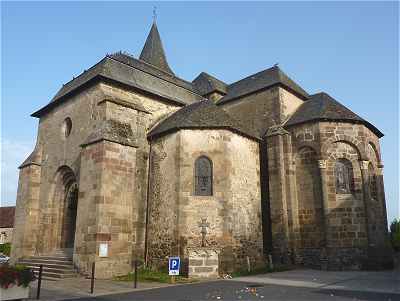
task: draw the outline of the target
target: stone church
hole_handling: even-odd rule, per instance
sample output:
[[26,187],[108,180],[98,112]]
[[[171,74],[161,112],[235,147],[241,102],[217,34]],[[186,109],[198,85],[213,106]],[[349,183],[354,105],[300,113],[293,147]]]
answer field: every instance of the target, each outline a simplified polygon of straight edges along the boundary
[[63,250],[70,251],[75,269],[81,273],[88,273],[92,262],[96,262],[96,277],[105,278],[131,271],[134,260],[138,259],[155,268],[163,268],[169,255],[188,258],[189,250],[206,248],[217,252],[219,273],[264,266],[271,258],[274,264],[291,263],[319,269],[360,269],[390,266],[390,249],[387,244],[387,223],[381,154],[379,140],[383,135],[376,127],[350,110],[325,92],[309,94],[277,66],[272,67],[229,84],[202,71],[191,83],[176,76],[168,63],[156,24],[154,22],[139,58],[122,52],[107,55],[99,62],[63,86],[49,103],[31,115],[39,120],[36,147],[20,167],[12,257],[14,261]]

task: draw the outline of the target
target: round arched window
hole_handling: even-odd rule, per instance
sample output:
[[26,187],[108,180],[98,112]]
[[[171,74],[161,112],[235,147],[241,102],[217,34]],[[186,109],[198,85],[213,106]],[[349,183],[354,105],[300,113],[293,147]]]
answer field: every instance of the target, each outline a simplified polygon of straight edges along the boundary
[[68,117],[64,120],[62,128],[62,132],[65,138],[69,136],[71,132],[72,128],[72,122],[70,118]]

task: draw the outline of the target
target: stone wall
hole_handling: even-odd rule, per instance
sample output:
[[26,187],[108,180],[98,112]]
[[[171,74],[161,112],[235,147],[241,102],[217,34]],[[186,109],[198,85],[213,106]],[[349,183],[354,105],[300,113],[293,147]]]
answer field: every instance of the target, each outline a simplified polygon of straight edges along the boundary
[[297,109],[304,101],[292,93],[288,91],[284,88],[279,87],[280,110],[280,122],[283,122],[282,123],[288,119]]
[[[37,247],[38,253],[47,253],[61,246],[59,231],[62,218],[63,197],[59,196],[63,187],[59,186],[56,181],[59,169],[63,166],[68,166],[73,172],[77,180],[79,181],[81,158],[81,145],[91,133],[102,118],[101,113],[97,104],[102,98],[103,93],[99,84],[90,87],[85,91],[75,95],[61,105],[57,107],[50,113],[42,117],[39,122],[38,139],[37,143],[42,151],[42,164],[40,184],[40,214],[39,223],[41,240],[37,240]],[[67,138],[64,133],[64,122],[66,118],[70,118],[72,125],[70,133]]]
[[[201,243],[200,229],[198,223],[205,217],[210,224],[206,238],[206,246],[221,248],[221,271],[239,269],[249,255],[253,266],[259,265],[263,263],[262,252],[261,212],[259,174],[259,157],[258,143],[225,130],[182,130],[178,133],[169,135],[157,140],[152,144],[150,213],[149,224],[149,257],[151,261],[164,260],[165,256],[178,255],[187,257],[186,248],[200,247]],[[213,196],[194,196],[194,162],[200,156],[207,156],[213,163]]]
[[[134,231],[134,209],[137,202],[134,194],[135,180],[135,166],[136,148],[107,141],[101,141],[83,147],[82,158],[77,222],[74,260],[80,271],[86,273],[90,271],[90,265],[94,260],[96,264],[96,278],[105,278],[128,273],[132,268],[132,258],[133,248],[136,239]],[[99,257],[99,243],[108,243],[108,257]]]
[[[299,227],[297,237],[299,241],[295,244],[298,249],[298,261],[306,266],[315,267],[320,267],[320,256],[319,252],[324,241],[323,208],[322,192],[321,185],[320,174],[318,166],[318,158],[316,152],[312,149],[308,147],[304,147],[297,152],[295,164],[298,211],[297,210]],[[297,228],[293,231],[297,234]]]
[[290,186],[293,182],[293,176],[291,175],[288,157],[289,153],[288,147],[290,144],[290,136],[282,127],[271,127],[266,134],[266,143],[267,147],[265,150],[268,159],[267,170],[269,179],[268,184],[269,211],[271,223],[272,247],[271,251],[274,262],[284,263],[288,261],[287,257],[290,247],[290,229],[294,223],[292,203],[293,198],[291,192]]
[[138,146],[136,157],[136,179],[135,194],[138,200],[134,209],[134,218],[136,237],[136,242],[133,256],[136,258],[144,259],[145,245],[146,210],[148,181],[148,173],[149,143],[147,139],[147,133],[160,121],[180,108],[180,106],[170,104],[170,103],[144,95],[106,84],[101,84],[106,99],[115,99],[122,100],[135,106],[130,108],[120,103],[107,102],[107,119],[114,119],[129,123],[135,132]]
[[16,204],[14,225],[14,229],[11,254],[11,261],[16,262],[20,257],[31,256],[37,254],[37,246],[39,238],[39,202],[41,166],[34,164],[30,164],[20,169]]
[[[83,236],[89,234],[103,233],[101,229],[93,229],[101,224],[108,225],[109,221],[101,221],[100,217],[105,218],[107,214],[116,217],[120,214],[125,214],[126,209],[108,208],[98,205],[98,200],[93,197],[86,201],[84,194],[91,189],[99,198],[109,189],[116,191],[116,197],[123,193],[120,188],[115,189],[116,183],[114,177],[119,171],[103,169],[106,163],[82,162],[83,153],[81,147],[89,138],[101,134],[102,128],[107,120],[115,121],[129,126],[135,136],[137,148],[127,164],[133,166],[134,171],[127,174],[130,178],[120,180],[129,181],[129,190],[125,194],[130,194],[131,200],[129,211],[129,225],[132,229],[127,232],[121,231],[124,235],[129,232],[129,250],[122,246],[124,255],[120,257],[124,264],[129,265],[125,252],[130,252],[130,258],[144,258],[145,240],[147,173],[149,146],[146,135],[150,128],[166,115],[176,111],[180,106],[169,104],[162,100],[102,83],[98,83],[83,91],[73,95],[40,119],[38,133],[37,144],[34,153],[30,156],[41,157],[38,163],[24,165],[21,170],[17,204],[15,245],[14,252],[15,257],[28,256],[48,253],[62,246],[61,236],[64,204],[63,197],[65,190],[60,169],[70,169],[76,182],[83,186],[78,198],[78,212],[77,229],[82,232],[77,233],[78,251],[74,259],[80,270],[87,271],[89,263],[94,259],[94,255],[86,257],[90,254],[96,254],[99,239]],[[69,135],[65,135],[65,118],[70,119],[72,125]],[[85,219],[82,215],[92,211],[93,215],[98,209],[105,213],[97,212],[97,217]],[[104,155],[106,160],[119,160],[107,150]],[[110,250],[114,255],[119,253],[114,250],[120,248],[117,241]],[[99,269],[105,271],[109,262],[102,267],[100,262]],[[109,269],[109,273],[119,270],[118,266]],[[120,152],[119,147],[129,147],[122,144],[113,148]],[[109,235],[100,234],[100,238],[109,238]],[[88,177],[84,180],[79,179],[82,174]],[[128,271],[124,266],[120,271]],[[114,176],[109,176],[109,172]]]
[[189,269],[188,273],[189,277],[211,278],[215,278],[219,276],[219,269],[218,271],[219,263],[219,256],[220,250],[211,248],[196,248],[192,249],[190,247],[187,251],[189,262]]
[[286,121],[289,116],[293,114],[296,109],[304,102],[292,93],[281,87],[275,86],[266,90],[254,93],[222,104],[221,107],[233,117],[248,127],[258,132],[261,137],[266,133],[267,129],[273,126],[279,125]]
[[[326,257],[328,269],[359,269],[365,267],[367,263],[375,260],[374,250],[379,249],[381,259],[383,254],[389,254],[385,245],[385,239],[387,238],[386,213],[383,186],[380,176],[382,168],[380,158],[378,137],[363,125],[357,124],[330,122],[320,122],[300,125],[289,129],[292,135],[293,153],[298,157],[306,148],[314,153],[313,157],[318,158],[319,174],[315,171],[313,178],[313,183],[321,183],[321,199],[316,201],[317,208],[324,214],[320,218],[315,214],[315,220],[320,222],[321,227],[316,223],[311,228],[307,225],[310,217],[305,217],[301,210],[302,206],[313,198],[303,191],[297,195],[295,202],[298,202],[299,227],[305,229],[308,237],[314,237],[313,241],[316,247],[320,241],[320,262],[322,267]],[[337,193],[336,188],[335,163],[340,158],[351,161],[353,173],[353,189],[351,193],[345,194]],[[307,256],[299,256],[301,260],[310,262],[314,266],[319,263],[315,259],[318,250],[307,249]],[[370,192],[370,172],[376,176],[376,197],[372,200]],[[296,172],[305,173],[304,165],[299,170],[296,161]],[[297,184],[304,179],[301,174],[296,177]],[[320,233],[320,227],[324,236],[315,234]],[[305,253],[298,249],[298,253]],[[300,237],[305,235],[300,232]],[[312,211],[306,211],[308,215]]]
[[149,212],[148,217],[148,239],[147,243],[148,253],[148,260],[154,267],[167,266],[168,256],[176,256],[181,254],[179,248],[177,222],[178,217],[177,204],[179,201],[179,163],[180,133],[172,133],[174,134],[162,137],[153,142],[151,146],[150,161],[150,179],[148,208]]
[[274,125],[282,123],[281,109],[280,111],[281,104],[280,95],[280,87],[272,87],[270,89],[252,94],[220,105],[226,112],[243,124],[257,132],[261,136],[263,136],[268,128]]

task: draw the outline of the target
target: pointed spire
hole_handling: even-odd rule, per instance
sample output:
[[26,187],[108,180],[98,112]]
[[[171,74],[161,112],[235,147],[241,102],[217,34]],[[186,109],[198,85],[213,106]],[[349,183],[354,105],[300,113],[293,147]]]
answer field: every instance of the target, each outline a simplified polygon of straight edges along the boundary
[[160,35],[158,31],[156,23],[154,19],[151,29],[139,58],[139,59],[144,61],[170,74],[174,74],[170,68],[167,61],[161,40]]

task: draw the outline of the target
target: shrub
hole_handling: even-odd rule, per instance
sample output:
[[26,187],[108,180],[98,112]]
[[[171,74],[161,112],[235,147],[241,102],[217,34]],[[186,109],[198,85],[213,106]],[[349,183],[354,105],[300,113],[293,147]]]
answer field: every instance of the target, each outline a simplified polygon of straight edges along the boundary
[[22,265],[17,265],[13,266],[6,264],[0,266],[0,287],[6,289],[14,285],[26,287],[30,284],[29,283],[35,280],[34,274],[32,270]]
[[390,237],[392,245],[394,250],[398,252],[400,251],[400,219],[394,219],[390,226]]
[[2,253],[7,256],[10,256],[11,252],[11,243],[7,243],[3,244],[0,244],[0,253]]

